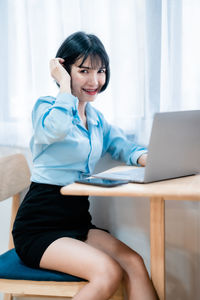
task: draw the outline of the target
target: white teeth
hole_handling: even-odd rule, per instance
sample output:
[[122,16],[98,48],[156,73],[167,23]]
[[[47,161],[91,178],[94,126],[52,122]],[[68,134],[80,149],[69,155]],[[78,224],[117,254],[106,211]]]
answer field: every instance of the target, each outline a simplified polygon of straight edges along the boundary
[[96,91],[98,89],[84,89],[85,91],[92,92]]

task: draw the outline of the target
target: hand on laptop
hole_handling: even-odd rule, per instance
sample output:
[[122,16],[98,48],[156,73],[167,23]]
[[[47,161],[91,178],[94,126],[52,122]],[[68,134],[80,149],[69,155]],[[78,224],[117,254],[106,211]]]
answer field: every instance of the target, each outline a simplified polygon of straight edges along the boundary
[[139,157],[137,162],[139,162],[137,163],[144,167],[145,166],[146,166],[147,159],[148,155],[146,152],[145,154],[143,154]]

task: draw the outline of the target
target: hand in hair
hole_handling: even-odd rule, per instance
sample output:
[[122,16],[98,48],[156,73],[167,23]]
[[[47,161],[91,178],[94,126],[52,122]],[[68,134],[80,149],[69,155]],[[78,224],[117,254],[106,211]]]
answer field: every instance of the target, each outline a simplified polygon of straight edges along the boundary
[[59,84],[61,93],[71,93],[70,82],[71,82],[71,78],[70,76],[63,66],[64,59],[60,58],[54,58],[56,59],[51,59],[49,64],[50,68],[50,71],[51,75],[56,81]]

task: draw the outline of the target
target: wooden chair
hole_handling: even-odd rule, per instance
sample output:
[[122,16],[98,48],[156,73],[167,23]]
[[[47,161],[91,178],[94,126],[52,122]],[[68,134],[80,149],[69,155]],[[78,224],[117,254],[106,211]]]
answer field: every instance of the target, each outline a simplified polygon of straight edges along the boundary
[[[17,255],[14,248],[11,232],[13,224],[20,202],[20,194],[18,194],[30,185],[30,171],[25,157],[21,154],[16,154],[6,157],[0,158],[0,201],[5,200],[11,197],[13,198],[9,239],[9,248],[10,250],[0,256],[0,292],[5,293],[4,300],[11,300],[15,296],[26,296],[63,297],[72,298],[87,282],[77,277],[67,274],[48,270],[34,269],[28,267],[24,265]],[[123,300],[123,292],[121,285],[111,300]]]

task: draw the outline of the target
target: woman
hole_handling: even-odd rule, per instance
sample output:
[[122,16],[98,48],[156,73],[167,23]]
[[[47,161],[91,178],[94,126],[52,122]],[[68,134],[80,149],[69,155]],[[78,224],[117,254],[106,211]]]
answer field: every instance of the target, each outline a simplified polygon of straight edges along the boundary
[[136,164],[145,165],[147,156],[146,149],[132,144],[125,136],[121,130],[108,124],[101,113],[92,107],[89,102],[93,102],[99,93],[105,90],[109,81],[109,59],[102,43],[96,36],[86,34],[82,32],[76,32],[67,38],[60,47],[55,58],[50,61],[51,76],[55,79],[60,89],[57,97],[41,97],[35,104],[32,114],[34,133],[31,143],[31,149],[33,156],[33,169],[30,188],[24,200],[19,209],[13,228],[13,234],[16,250],[21,259],[31,267],[55,270],[71,274],[88,280],[88,284],[83,287],[73,299],[80,300],[100,300],[108,299],[116,290],[123,275],[127,286],[128,299],[158,299],[142,259],[138,254],[104,230],[98,228],[91,223],[91,217],[88,211],[89,207],[88,197],[82,196],[64,196],[60,194],[60,187],[93,172],[96,163],[104,153],[109,152],[114,159],[120,159],[128,164]]

